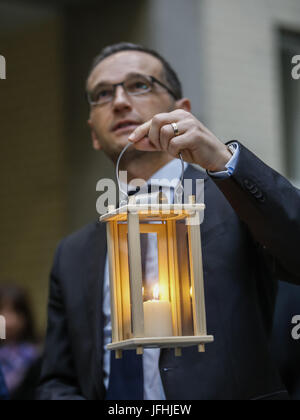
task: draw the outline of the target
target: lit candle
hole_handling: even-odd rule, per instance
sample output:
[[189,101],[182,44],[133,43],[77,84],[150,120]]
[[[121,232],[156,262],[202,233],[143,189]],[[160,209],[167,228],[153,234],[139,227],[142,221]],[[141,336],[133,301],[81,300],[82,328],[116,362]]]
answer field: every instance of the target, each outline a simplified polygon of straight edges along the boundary
[[144,315],[145,337],[168,337],[173,336],[172,318],[171,303],[167,301],[159,301],[159,287],[157,284],[154,288],[154,300],[148,301],[144,303]]

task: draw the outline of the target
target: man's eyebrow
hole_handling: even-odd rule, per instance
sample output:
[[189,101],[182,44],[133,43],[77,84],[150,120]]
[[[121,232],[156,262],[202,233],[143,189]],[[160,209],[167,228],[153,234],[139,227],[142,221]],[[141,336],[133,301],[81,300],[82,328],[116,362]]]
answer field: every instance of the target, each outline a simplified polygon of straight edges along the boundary
[[[106,80],[101,80],[103,81],[99,81],[92,89],[92,91],[93,91],[99,87],[102,86],[112,85],[115,84],[110,81]],[[129,73],[125,76],[124,80],[128,79],[127,78],[139,76],[145,76],[145,74],[137,72],[132,72],[130,73]]]

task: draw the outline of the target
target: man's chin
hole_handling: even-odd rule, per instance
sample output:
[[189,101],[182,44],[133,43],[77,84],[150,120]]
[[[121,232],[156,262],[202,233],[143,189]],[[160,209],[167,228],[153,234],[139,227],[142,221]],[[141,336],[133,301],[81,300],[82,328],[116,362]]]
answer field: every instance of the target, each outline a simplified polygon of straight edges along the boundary
[[[112,148],[103,148],[103,150],[106,155],[109,159],[113,161],[114,164],[116,164],[119,157],[121,153],[129,142],[128,140],[128,136],[124,136],[126,137],[119,138],[117,142],[114,143],[114,147]],[[122,159],[122,161],[123,165],[126,161],[127,163],[140,157],[146,153],[148,152],[146,152],[137,150],[133,145],[129,148],[124,155]],[[122,164],[120,165],[123,166]]]
[[[131,133],[127,133],[120,136],[118,136],[115,138],[115,142],[114,142],[117,147],[116,146],[117,151],[118,149],[120,154],[125,147],[126,147],[129,142],[129,140],[128,140]],[[134,147],[131,147],[130,150],[134,150]],[[134,131],[133,129],[132,133]]]

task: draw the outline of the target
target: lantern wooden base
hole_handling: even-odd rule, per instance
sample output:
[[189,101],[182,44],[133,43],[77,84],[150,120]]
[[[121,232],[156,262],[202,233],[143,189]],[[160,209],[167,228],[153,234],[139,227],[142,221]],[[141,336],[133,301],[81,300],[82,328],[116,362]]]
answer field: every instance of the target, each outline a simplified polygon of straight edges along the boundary
[[113,343],[107,345],[107,349],[112,351],[125,350],[134,350],[140,348],[181,348],[195,346],[202,346],[206,344],[211,343],[215,340],[213,336],[187,336],[185,337],[161,337],[149,338],[133,338],[131,339]]

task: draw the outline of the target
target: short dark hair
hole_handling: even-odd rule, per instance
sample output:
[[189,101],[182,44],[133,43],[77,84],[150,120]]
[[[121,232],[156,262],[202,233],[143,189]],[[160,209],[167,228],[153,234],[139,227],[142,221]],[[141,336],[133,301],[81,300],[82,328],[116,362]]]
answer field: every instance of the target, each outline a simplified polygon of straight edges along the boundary
[[104,48],[101,52],[93,61],[89,74],[90,75],[94,69],[98,66],[98,64],[108,57],[123,51],[138,51],[146,53],[151,55],[158,59],[162,64],[164,69],[166,80],[170,88],[174,94],[176,100],[182,99],[183,95],[182,86],[177,74],[171,66],[160,54],[153,50],[143,46],[136,44],[124,42],[111,45]]

